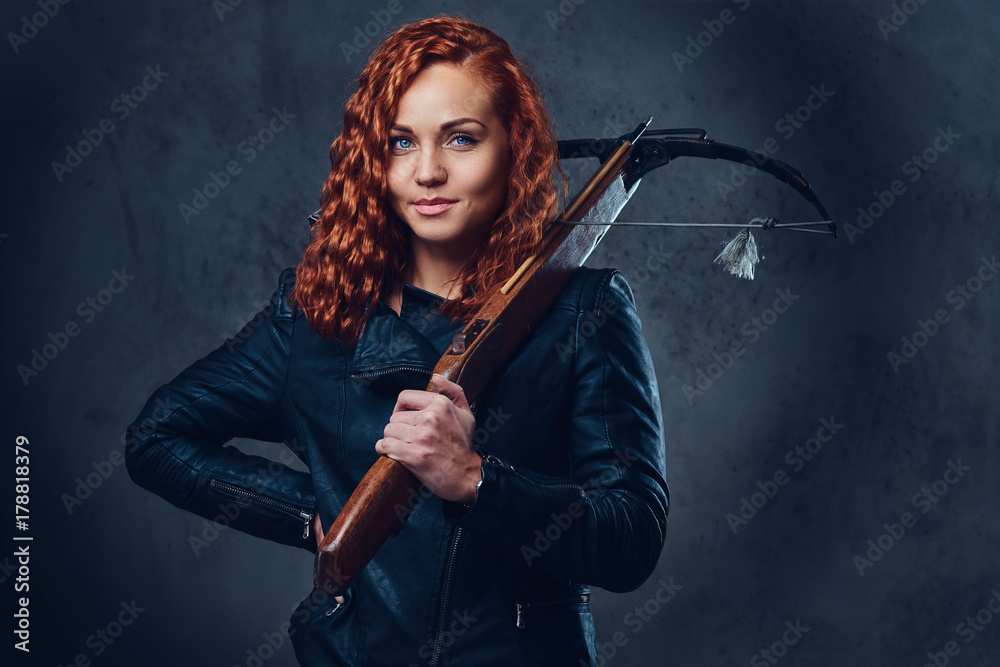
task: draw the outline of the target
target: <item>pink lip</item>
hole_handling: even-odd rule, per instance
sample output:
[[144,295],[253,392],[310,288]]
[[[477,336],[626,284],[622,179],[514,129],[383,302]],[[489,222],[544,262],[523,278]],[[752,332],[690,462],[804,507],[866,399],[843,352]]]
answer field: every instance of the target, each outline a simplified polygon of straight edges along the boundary
[[419,199],[413,202],[416,209],[421,215],[432,216],[440,214],[450,209],[458,201],[449,199],[437,197],[432,199]]

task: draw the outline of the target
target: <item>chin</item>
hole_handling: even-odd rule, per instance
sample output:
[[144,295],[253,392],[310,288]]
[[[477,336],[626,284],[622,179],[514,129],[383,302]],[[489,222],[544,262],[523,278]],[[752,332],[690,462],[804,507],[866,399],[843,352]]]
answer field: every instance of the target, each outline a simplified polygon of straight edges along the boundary
[[414,234],[414,237],[418,239],[424,244],[443,247],[463,242],[463,237],[459,235],[447,234],[431,234]]
[[445,220],[437,220],[429,218],[408,223],[411,233],[416,237],[427,243],[443,243],[454,242],[466,236],[467,232],[457,225]]

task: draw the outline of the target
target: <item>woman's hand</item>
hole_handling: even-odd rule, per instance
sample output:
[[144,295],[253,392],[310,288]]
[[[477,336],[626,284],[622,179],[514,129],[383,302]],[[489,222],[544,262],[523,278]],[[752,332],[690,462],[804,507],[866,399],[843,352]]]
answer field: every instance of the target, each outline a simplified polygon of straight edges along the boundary
[[481,479],[481,457],[471,447],[476,421],[461,387],[439,375],[433,375],[432,382],[436,391],[405,390],[400,393],[389,423],[384,430],[384,438],[376,442],[375,451],[401,462],[433,493],[443,499],[471,504],[476,500],[476,485]]

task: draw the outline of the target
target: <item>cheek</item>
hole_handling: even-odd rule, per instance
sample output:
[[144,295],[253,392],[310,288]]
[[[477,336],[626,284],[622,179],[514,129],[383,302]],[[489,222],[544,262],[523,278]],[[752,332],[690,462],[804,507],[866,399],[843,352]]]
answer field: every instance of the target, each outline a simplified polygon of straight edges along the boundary
[[506,160],[493,159],[483,161],[476,173],[476,189],[480,196],[492,205],[501,203],[505,197],[509,175]]
[[386,172],[386,180],[390,195],[395,196],[395,195],[399,188],[399,168],[394,163],[390,163]]
[[506,161],[502,161],[493,168],[491,182],[491,197],[498,209],[503,205],[507,194],[510,176],[510,171]]
[[405,186],[406,180],[403,175],[401,165],[390,164],[387,170],[386,177],[386,183],[388,191],[388,196],[394,208],[396,207],[396,203],[405,197]]

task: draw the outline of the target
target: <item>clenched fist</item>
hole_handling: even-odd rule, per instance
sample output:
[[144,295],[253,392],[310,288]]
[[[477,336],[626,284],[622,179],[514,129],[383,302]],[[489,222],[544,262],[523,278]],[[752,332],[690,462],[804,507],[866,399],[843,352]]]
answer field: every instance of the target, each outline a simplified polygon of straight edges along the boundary
[[402,463],[433,493],[443,499],[471,504],[475,501],[478,483],[481,479],[481,457],[471,447],[476,421],[461,387],[439,375],[434,375],[431,380],[435,391],[404,390],[399,395],[392,415],[384,430],[384,437],[377,442],[375,448],[377,453],[386,455]]

